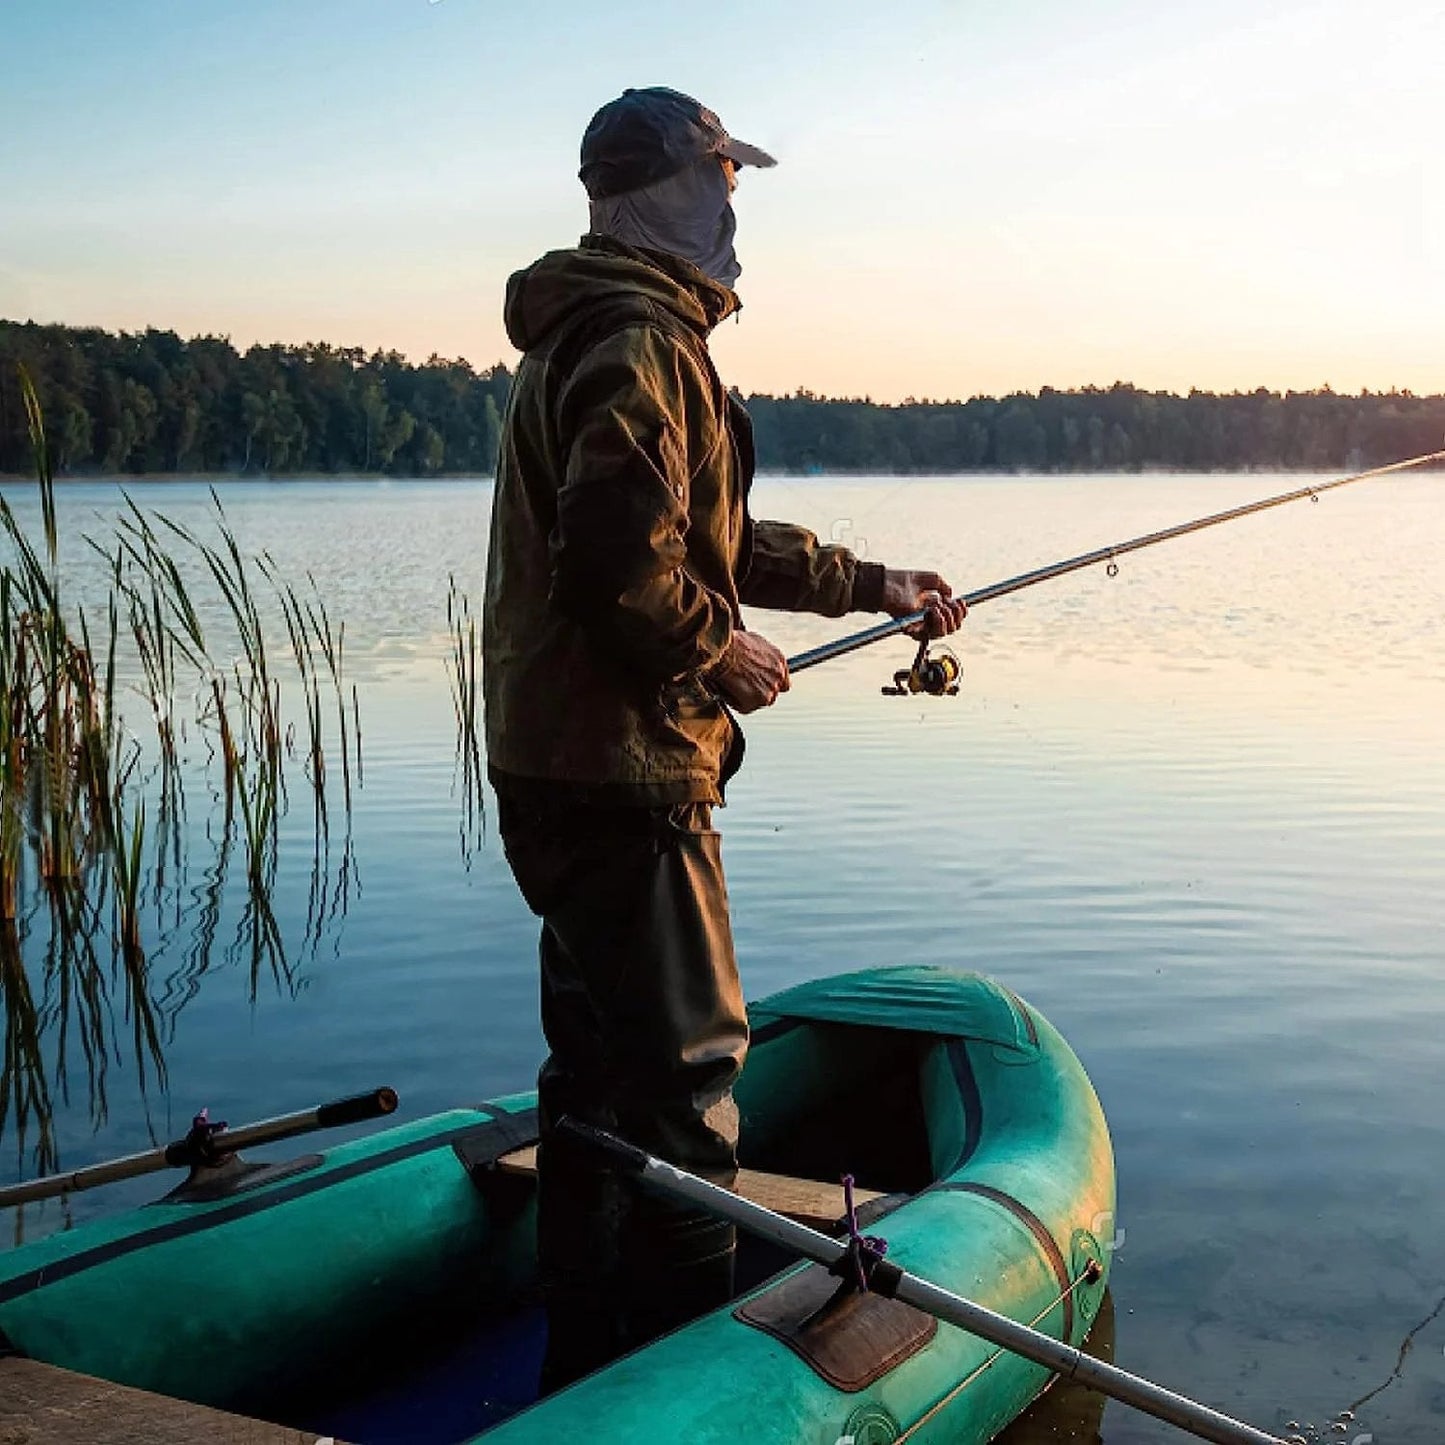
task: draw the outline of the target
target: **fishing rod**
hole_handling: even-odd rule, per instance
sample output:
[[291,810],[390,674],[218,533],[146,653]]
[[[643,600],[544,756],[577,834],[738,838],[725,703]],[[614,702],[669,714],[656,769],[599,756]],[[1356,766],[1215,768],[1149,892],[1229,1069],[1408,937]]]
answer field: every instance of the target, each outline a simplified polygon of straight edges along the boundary
[[[1316,501],[1324,491],[1445,460],[1444,449],[1323,483],[1319,483],[1205,516],[1026,572],[964,594],[962,599],[969,608],[1102,562],[1107,564],[1109,576],[1115,575],[1119,556],[1306,497]],[[929,654],[929,638],[923,637],[911,668],[895,672],[893,685],[882,690],[889,695],[923,694],[955,695],[961,668],[953,654],[941,649],[936,657]],[[786,659],[790,675],[906,632],[926,622],[929,609],[921,609],[824,644]]]
[[661,1160],[603,1130],[566,1117],[557,1129],[576,1143],[601,1154],[651,1192],[693,1205],[847,1278],[861,1277],[861,1288],[900,1301],[1022,1357],[1216,1445],[1284,1445],[1281,1439],[1146,1379],[1084,1354],[1080,1349],[980,1305],[904,1269],[885,1258],[875,1242],[863,1237],[837,1240]]
[[166,1146],[100,1163],[67,1173],[48,1176],[0,1188],[0,1208],[22,1204],[171,1168],[215,1168],[225,1163],[241,1149],[272,1143],[311,1131],[365,1121],[390,1114],[398,1107],[398,1096],[392,1088],[382,1088],[231,1129],[223,1121],[210,1122],[204,1109],[196,1116],[188,1133]]

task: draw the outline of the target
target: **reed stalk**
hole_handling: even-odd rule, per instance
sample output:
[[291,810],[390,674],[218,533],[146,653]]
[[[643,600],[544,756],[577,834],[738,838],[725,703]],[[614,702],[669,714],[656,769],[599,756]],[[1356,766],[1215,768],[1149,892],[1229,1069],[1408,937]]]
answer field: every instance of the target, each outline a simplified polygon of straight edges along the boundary
[[113,856],[116,887],[116,900],[122,949],[133,956],[141,954],[139,901],[143,874],[142,857],[145,829],[145,803],[141,801],[136,804],[129,839],[118,838]]
[[[67,1056],[80,1048],[97,1121],[104,1118],[106,1060],[116,1047],[114,1006],[124,1009],[141,1079],[164,1078],[161,1019],[151,995],[141,926],[148,881],[158,909],[168,887],[178,898],[185,868],[184,736],[192,716],[221,771],[216,797],[223,810],[219,859],[201,905],[208,942],[186,968],[205,972],[234,835],[243,841],[247,901],[235,945],[250,952],[253,984],[266,961],[278,981],[293,981],[270,898],[277,874],[279,822],[287,807],[287,732],[281,683],[266,630],[272,595],[279,606],[298,671],[305,721],[304,767],[317,805],[317,860],[326,858],[326,777],[333,701],[348,842],[335,894],[323,889],[313,913],[328,918],[349,885],[352,778],[361,779],[361,726],[356,688],[347,718],[343,623],[333,622],[312,578],[304,598],[284,580],[270,558],[246,556],[213,490],[215,536],[207,537],[139,506],[129,494],[110,538],[86,541],[104,563],[109,595],[92,611],[69,603],[62,585],[54,476],[39,397],[22,367],[20,380],[39,490],[41,535],[35,541],[0,495],[0,536],[11,555],[0,563],[0,991],[5,1007],[4,1072],[0,1079],[0,1134],[14,1120],[23,1144],[38,1119],[36,1167],[54,1167],[50,1095],[40,1040],[53,1047],[55,1089],[68,1098]],[[127,732],[119,704],[122,675],[133,675],[151,718],[141,738]],[[37,999],[22,954],[32,920],[46,929],[43,984]],[[220,595],[220,619],[198,599],[196,574]],[[109,972],[94,946],[109,931],[113,947]],[[107,977],[124,991],[113,1003]]]
[[456,760],[463,800],[462,838],[464,855],[470,858],[478,825],[484,816],[484,774],[478,719],[480,696],[480,651],[477,625],[466,593],[458,587],[455,576],[450,575],[447,608],[449,643],[447,667],[456,724]]

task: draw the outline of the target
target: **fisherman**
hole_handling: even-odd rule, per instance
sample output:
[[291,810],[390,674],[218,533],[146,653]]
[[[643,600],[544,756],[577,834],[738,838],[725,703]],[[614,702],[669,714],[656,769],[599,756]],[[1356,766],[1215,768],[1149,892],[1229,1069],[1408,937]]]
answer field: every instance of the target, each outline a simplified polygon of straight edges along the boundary
[[884,569],[793,525],[749,518],[754,446],[747,412],[719,380],[706,347],[711,330],[739,309],[732,198],[738,166],[772,167],[773,157],[729,136],[714,113],[678,91],[632,88],[597,112],[582,137],[580,175],[590,202],[590,230],[577,248],[552,252],[508,280],[504,323],[522,355],[506,410],[492,511],[483,632],[486,740],[504,850],[527,904],[541,919],[541,1017],[550,1055],[540,1070],[539,1263],[550,1332],[542,1389],[556,1389],[731,1296],[733,1227],[647,1198],[552,1134],[563,1114],[595,1123],[721,1185],[735,1182],[738,1117],[731,1093],[749,1042],[713,811],[744,752],[735,716],[773,705],[790,684],[783,652],[743,623],[740,604],[822,614],[927,612],[933,635],[955,631],[966,610],[937,572]]

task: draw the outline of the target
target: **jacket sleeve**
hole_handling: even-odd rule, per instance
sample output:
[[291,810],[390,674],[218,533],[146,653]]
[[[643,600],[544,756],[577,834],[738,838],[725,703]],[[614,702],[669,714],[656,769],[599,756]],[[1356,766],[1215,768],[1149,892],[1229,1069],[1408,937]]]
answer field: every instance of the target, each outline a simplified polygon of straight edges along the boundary
[[798,525],[761,520],[754,522],[752,565],[739,591],[743,603],[782,610],[812,612],[827,616],[840,616],[850,611],[882,611],[883,564],[861,561],[843,546],[820,544],[815,534]]
[[551,542],[552,603],[586,630],[598,646],[651,683],[678,679],[716,663],[731,639],[733,624],[729,602],[694,578],[685,566],[692,451],[716,443],[717,419],[712,416],[713,437],[696,435],[712,409],[705,380],[678,344],[661,331],[641,326],[620,331],[592,348],[575,367],[558,400],[558,433],[565,470],[557,501],[557,525]]

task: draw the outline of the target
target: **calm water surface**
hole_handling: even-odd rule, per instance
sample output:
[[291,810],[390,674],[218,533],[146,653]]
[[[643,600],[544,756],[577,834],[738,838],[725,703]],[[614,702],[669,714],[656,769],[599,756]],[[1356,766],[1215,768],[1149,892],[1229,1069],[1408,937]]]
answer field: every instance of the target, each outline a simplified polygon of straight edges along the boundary
[[[751,996],[844,968],[898,961],[959,964],[995,974],[1041,1009],[1075,1045],[1100,1094],[1117,1147],[1121,1230],[1113,1280],[1118,1362],[1267,1426],[1322,1421],[1374,1391],[1351,1428],[1387,1445],[1445,1439],[1445,1090],[1445,479],[1406,477],[1347,489],[1126,558],[1114,580],[1097,568],[976,609],[963,635],[964,693],[950,700],[884,698],[878,688],[910,652],[887,643],[799,677],[784,702],[749,725],[749,759],[723,817],[738,952]],[[515,894],[494,836],[470,836],[456,784],[453,716],[445,669],[447,576],[480,597],[488,484],[307,483],[226,487],[223,502],[240,539],[298,581],[311,571],[333,617],[346,619],[347,671],[359,690],[366,771],[347,829],[333,810],[329,849],[314,859],[311,809],[295,802],[284,826],[275,907],[288,953],[285,970],[252,972],[237,881],[217,878],[204,788],[190,794],[188,847],[144,930],[167,1074],[138,1070],[123,993],[112,996],[105,1073],[90,1078],[76,1038],[66,1042],[67,1103],[55,1086],[57,1144],[69,1169],[178,1134],[198,1106],[238,1123],[387,1081],[410,1117],[528,1085],[542,1053],[534,988],[534,923]],[[804,522],[883,561],[939,566],[965,589],[1301,482],[1257,477],[760,481],[757,512]],[[78,539],[120,506],[116,488],[84,484],[62,492],[62,526],[77,587],[95,578]],[[159,1193],[154,1179],[26,1212],[25,1237]],[[751,622],[791,652],[848,629],[848,623],[758,614]],[[205,516],[202,486],[136,485],[136,500],[188,521]],[[1167,1428],[1110,1405],[1099,1428],[1110,1445],[1175,1438]],[[0,1144],[0,1179],[33,1173],[32,1135],[21,1150],[13,1117]],[[45,1042],[52,1076],[61,1056],[53,1013]],[[215,941],[195,942],[209,904]],[[1027,1438],[1068,1438],[1056,1420]]]

